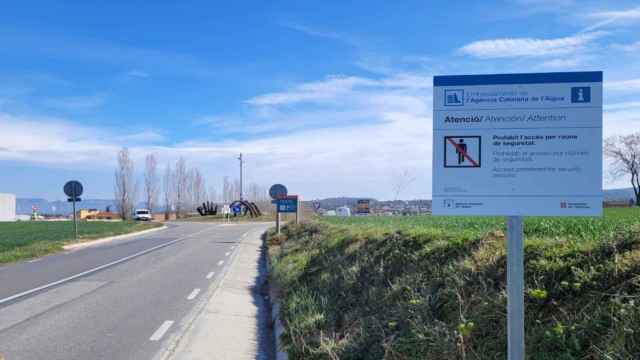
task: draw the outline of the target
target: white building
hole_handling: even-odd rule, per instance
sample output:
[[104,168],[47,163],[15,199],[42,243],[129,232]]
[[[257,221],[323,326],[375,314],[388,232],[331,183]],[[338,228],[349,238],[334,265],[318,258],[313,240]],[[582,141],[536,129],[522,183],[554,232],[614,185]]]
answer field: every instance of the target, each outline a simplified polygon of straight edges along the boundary
[[0,193],[0,221],[16,221],[16,196],[13,194]]

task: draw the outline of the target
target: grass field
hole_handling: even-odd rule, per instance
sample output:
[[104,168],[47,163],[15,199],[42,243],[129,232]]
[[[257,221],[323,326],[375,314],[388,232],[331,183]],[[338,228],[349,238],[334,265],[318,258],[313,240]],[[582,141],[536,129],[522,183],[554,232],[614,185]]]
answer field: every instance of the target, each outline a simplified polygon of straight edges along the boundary
[[[74,241],[74,234],[73,223],[69,221],[29,221],[27,222],[0,222],[0,263],[5,263],[42,256],[62,250],[64,245]],[[80,222],[78,227],[79,235],[79,241],[85,241],[105,237],[123,234],[152,228],[162,225],[157,223],[117,222],[104,222],[92,221],[90,222]]]
[[[273,284],[279,288],[285,332],[282,338],[291,359],[506,359],[505,218],[423,217],[326,217],[304,225],[286,227],[280,236],[270,233],[268,238]],[[526,307],[526,341],[529,359],[640,359],[640,209],[607,209],[603,218],[529,218],[525,219]]]

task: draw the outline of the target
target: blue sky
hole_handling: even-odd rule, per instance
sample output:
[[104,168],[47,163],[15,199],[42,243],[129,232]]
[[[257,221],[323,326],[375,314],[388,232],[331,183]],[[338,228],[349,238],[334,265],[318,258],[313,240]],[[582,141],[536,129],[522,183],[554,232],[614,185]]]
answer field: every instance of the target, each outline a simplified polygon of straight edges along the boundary
[[[209,184],[220,189],[223,175],[235,176],[237,165],[234,155],[241,150],[247,157],[247,180],[266,185],[281,181],[306,198],[347,195],[391,198],[397,179],[407,172],[414,179],[400,197],[429,199],[431,190],[431,89],[432,75],[478,73],[600,70],[605,72],[605,135],[640,131],[640,5],[637,1],[520,0],[472,2],[426,1],[349,1],[316,2],[276,1],[200,2],[128,1],[90,2],[22,1],[4,5],[0,20],[0,192],[12,192],[21,197],[62,198],[61,186],[73,177],[85,182],[86,198],[112,198],[116,150],[123,146],[130,147],[140,173],[145,154],[156,153],[162,166],[182,156],[205,173]],[[626,181],[612,179],[605,173],[604,187],[625,186]]]

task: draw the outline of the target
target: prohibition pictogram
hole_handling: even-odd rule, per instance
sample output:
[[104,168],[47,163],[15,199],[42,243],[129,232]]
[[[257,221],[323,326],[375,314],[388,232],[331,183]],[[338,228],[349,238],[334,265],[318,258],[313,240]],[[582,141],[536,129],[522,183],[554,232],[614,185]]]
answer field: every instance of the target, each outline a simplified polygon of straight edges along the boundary
[[481,136],[444,136],[444,168],[477,168],[481,167]]

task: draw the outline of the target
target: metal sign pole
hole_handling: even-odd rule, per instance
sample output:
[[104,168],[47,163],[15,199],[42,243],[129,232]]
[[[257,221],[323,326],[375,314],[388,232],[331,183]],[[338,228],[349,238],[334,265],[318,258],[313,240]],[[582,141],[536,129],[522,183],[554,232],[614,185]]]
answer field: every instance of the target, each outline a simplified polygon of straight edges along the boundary
[[279,236],[280,232],[280,215],[279,206],[280,205],[276,204],[277,212],[276,219],[276,223],[277,233]]
[[508,360],[523,360],[525,355],[524,326],[524,263],[523,218],[520,216],[509,216],[507,219],[507,290],[508,302],[507,307],[508,329]]
[[78,230],[76,214],[76,199],[75,196],[72,200],[73,208],[73,216],[75,235],[75,239],[77,242],[78,238]]
[[300,201],[296,200],[296,212],[295,217],[296,225],[300,224],[299,223],[299,213],[300,207],[299,202]]

